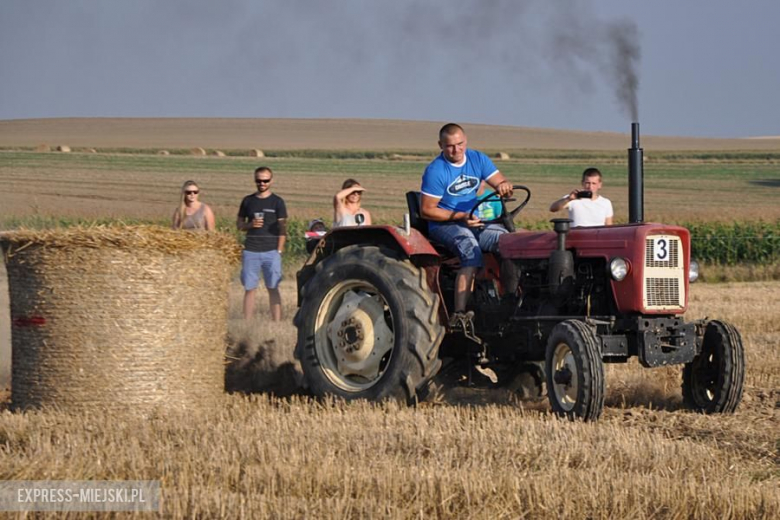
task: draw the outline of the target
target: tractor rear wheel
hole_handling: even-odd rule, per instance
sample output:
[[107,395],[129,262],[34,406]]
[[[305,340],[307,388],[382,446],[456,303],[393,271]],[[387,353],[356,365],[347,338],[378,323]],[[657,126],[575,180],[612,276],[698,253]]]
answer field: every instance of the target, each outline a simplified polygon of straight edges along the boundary
[[684,366],[682,387],[684,404],[689,408],[705,414],[720,413],[734,413],[742,397],[745,373],[744,351],[741,337],[736,328],[725,322],[712,320],[708,322],[703,339],[701,352],[694,360]]
[[555,325],[547,342],[545,367],[548,397],[552,408],[555,413],[566,418],[590,421],[598,419],[603,409],[605,393],[605,382],[604,369],[595,332],[583,322],[576,320],[568,320]]
[[438,317],[439,297],[428,287],[425,272],[409,262],[393,258],[393,252],[367,246],[350,246],[339,251],[319,264],[313,277],[303,288],[302,303],[295,318],[298,334],[296,353],[301,362],[306,384],[315,396],[332,395],[348,399],[417,401],[418,393],[439,369],[438,348],[445,333]]

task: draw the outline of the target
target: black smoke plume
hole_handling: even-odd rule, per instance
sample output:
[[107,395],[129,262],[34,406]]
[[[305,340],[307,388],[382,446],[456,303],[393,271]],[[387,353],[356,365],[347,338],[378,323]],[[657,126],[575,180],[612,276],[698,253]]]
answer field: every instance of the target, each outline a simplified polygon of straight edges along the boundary
[[[95,5],[93,0],[73,0],[69,2],[1,2],[0,34],[31,58],[16,60],[11,78],[36,78],[33,90],[18,80],[14,89],[13,103],[1,103],[8,117],[95,115],[237,117],[344,117],[489,121],[510,124],[528,124],[528,116],[544,120],[569,121],[564,105],[587,106],[589,94],[609,89],[628,115],[637,120],[640,50],[636,23],[598,14],[595,0],[397,0],[389,2],[358,0],[224,0],[218,3],[208,0],[139,0]],[[548,117],[533,112],[537,106],[558,106],[556,97],[565,99],[560,111]],[[46,68],[37,67],[39,56],[47,56]]]
[[607,32],[607,37],[612,55],[610,62],[612,66],[611,74],[617,97],[620,104],[628,113],[634,122],[638,121],[638,92],[639,82],[638,69],[641,53],[638,37],[638,30],[635,24],[630,21],[611,23]]

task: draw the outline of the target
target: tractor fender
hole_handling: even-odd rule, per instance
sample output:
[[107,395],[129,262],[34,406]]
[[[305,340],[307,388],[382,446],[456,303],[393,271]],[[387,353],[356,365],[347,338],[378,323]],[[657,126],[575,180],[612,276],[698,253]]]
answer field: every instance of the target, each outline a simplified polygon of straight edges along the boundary
[[[415,265],[425,269],[429,284],[434,288],[440,260],[440,256],[425,236],[413,227],[408,234],[403,228],[386,225],[372,225],[368,226],[345,227],[335,228],[322,237],[302,268],[297,274],[297,281],[299,297],[299,307],[301,290],[306,283],[314,274],[315,269],[318,264],[341,249],[354,245],[376,246],[386,250],[394,251],[400,259],[408,259]],[[434,292],[439,292],[437,287]]]
[[321,248],[327,257],[345,247],[358,244],[374,245],[395,250],[404,257],[409,258],[419,255],[427,255],[439,258],[439,255],[427,239],[418,230],[411,228],[408,235],[403,228],[385,225],[346,227],[335,228],[323,237],[317,249]]

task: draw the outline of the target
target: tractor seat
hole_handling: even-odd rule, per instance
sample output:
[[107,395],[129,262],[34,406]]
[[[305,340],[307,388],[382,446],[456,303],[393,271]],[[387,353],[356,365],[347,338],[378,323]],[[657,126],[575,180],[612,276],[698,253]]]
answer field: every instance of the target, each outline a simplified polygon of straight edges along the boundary
[[420,208],[421,206],[421,193],[416,191],[408,191],[406,195],[410,218],[410,225],[428,239],[430,243],[439,254],[448,261],[454,260],[458,261],[457,257],[443,245],[430,239],[428,221],[421,216]]
[[421,193],[416,191],[410,191],[406,193],[406,197],[409,213],[411,227],[419,231],[424,236],[428,239],[428,222],[421,215]]

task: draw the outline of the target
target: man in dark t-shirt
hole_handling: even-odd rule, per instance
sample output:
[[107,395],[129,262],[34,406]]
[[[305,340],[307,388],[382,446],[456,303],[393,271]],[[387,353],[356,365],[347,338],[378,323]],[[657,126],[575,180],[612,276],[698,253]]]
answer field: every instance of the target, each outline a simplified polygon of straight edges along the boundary
[[273,171],[267,167],[258,167],[253,174],[258,191],[243,198],[239,210],[237,220],[237,229],[246,232],[245,246],[242,255],[242,265],[241,280],[245,290],[243,308],[245,320],[251,319],[255,311],[255,297],[261,271],[269,296],[269,304],[272,321],[281,320],[281,297],[278,287],[282,277],[281,255],[286,241],[286,223],[287,215],[285,203],[282,198],[272,193]]

